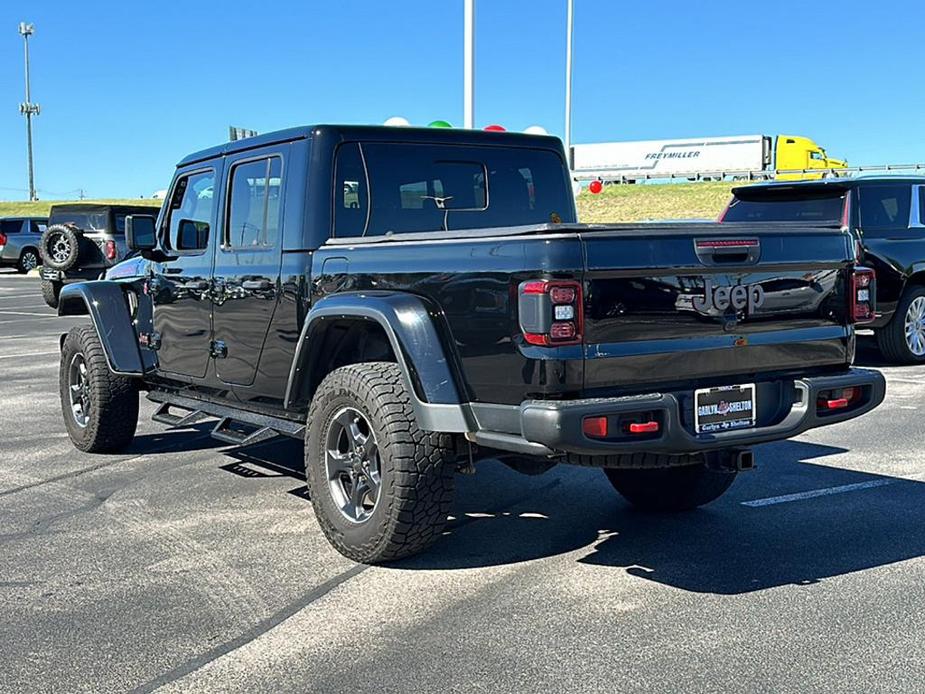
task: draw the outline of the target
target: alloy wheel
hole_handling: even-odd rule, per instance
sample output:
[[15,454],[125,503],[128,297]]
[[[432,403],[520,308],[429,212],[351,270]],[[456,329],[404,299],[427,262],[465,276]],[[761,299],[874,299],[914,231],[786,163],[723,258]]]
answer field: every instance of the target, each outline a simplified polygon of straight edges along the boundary
[[64,263],[69,257],[71,250],[71,245],[69,239],[62,234],[57,234],[54,238],[51,247],[51,253],[53,260],[57,263]]
[[904,326],[906,343],[909,349],[915,356],[920,357],[925,355],[925,296],[918,296],[910,304],[906,312]]
[[379,499],[381,488],[381,464],[375,436],[367,419],[360,411],[351,407],[344,407],[337,412],[330,422],[326,436],[325,459],[329,489],[335,503],[344,517],[353,522],[362,523],[371,516]]
[[27,272],[33,270],[38,266],[39,262],[38,256],[32,251],[27,251],[22,255],[20,263],[23,270]]
[[72,359],[68,371],[68,388],[71,411],[75,422],[78,426],[85,428],[90,420],[91,403],[89,373],[86,362],[82,354],[76,353]]

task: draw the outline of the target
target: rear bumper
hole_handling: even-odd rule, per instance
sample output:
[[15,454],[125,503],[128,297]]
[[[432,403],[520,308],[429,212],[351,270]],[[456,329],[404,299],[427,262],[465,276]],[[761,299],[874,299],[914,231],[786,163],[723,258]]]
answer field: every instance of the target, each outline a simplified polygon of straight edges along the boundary
[[[636,396],[568,401],[525,401],[520,407],[521,437],[503,435],[493,440],[492,433],[480,432],[471,437],[478,443],[513,449],[517,438],[524,444],[519,452],[529,453],[599,455],[641,452],[668,454],[682,454],[733,447],[740,447],[789,438],[811,429],[852,419],[871,411],[883,401],[885,394],[885,380],[879,371],[854,368],[842,374],[798,379],[792,383],[799,397],[782,420],[772,425],[707,434],[694,434],[683,422],[678,398],[673,393],[655,393]],[[658,432],[640,437],[623,436],[617,440],[604,440],[591,438],[584,434],[582,424],[585,417],[631,415],[635,413],[653,414],[660,424]],[[817,412],[817,395],[823,391],[857,386],[862,390],[859,399],[844,410]]]

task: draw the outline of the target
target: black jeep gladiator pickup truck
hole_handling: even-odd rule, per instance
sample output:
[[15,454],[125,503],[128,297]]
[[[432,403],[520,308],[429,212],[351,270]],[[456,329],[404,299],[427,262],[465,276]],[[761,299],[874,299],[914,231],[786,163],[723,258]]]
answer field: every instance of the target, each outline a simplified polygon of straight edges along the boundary
[[132,215],[126,222],[127,243],[148,260],[108,279],[69,285],[60,291],[60,315],[89,313],[92,323],[61,336],[60,392],[67,432],[81,451],[114,451],[129,445],[137,423],[139,390],[159,406],[153,418],[176,427],[214,416],[214,437],[237,445],[281,434],[304,438],[307,485],[321,528],[338,551],[360,562],[379,562],[415,554],[438,538],[451,507],[455,473],[491,457],[533,475],[561,462],[600,467],[618,492],[638,507],[669,510],[689,509],[717,499],[752,461],[750,446],[863,415],[883,401],[885,380],[875,371],[853,368],[856,323],[873,316],[872,272],[855,266],[854,245],[842,228],[796,225],[578,225],[563,148],[558,138],[475,131],[315,125],[259,136],[198,152],[181,161],[159,218]]

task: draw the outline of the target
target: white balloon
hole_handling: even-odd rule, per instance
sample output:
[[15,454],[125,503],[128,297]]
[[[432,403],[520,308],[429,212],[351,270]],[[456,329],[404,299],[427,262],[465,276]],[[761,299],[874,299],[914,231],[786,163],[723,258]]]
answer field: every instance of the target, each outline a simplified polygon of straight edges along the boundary
[[582,187],[580,182],[576,180],[573,180],[572,185],[572,190],[574,197],[578,197],[582,191]]
[[398,116],[394,116],[387,119],[384,123],[385,126],[401,127],[405,127],[410,126],[410,122],[406,118]]
[[537,125],[532,125],[525,129],[524,132],[526,134],[541,135],[547,135],[548,133],[546,129],[541,126]]

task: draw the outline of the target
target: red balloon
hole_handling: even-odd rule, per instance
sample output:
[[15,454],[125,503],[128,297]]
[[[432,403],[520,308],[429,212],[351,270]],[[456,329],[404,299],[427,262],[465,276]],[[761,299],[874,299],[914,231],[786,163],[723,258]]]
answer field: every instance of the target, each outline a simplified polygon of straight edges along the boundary
[[602,192],[603,186],[602,182],[599,180],[592,180],[589,185],[589,191],[593,194],[598,194]]
[[484,130],[494,132],[506,132],[506,129],[502,126],[495,124],[485,126]]

